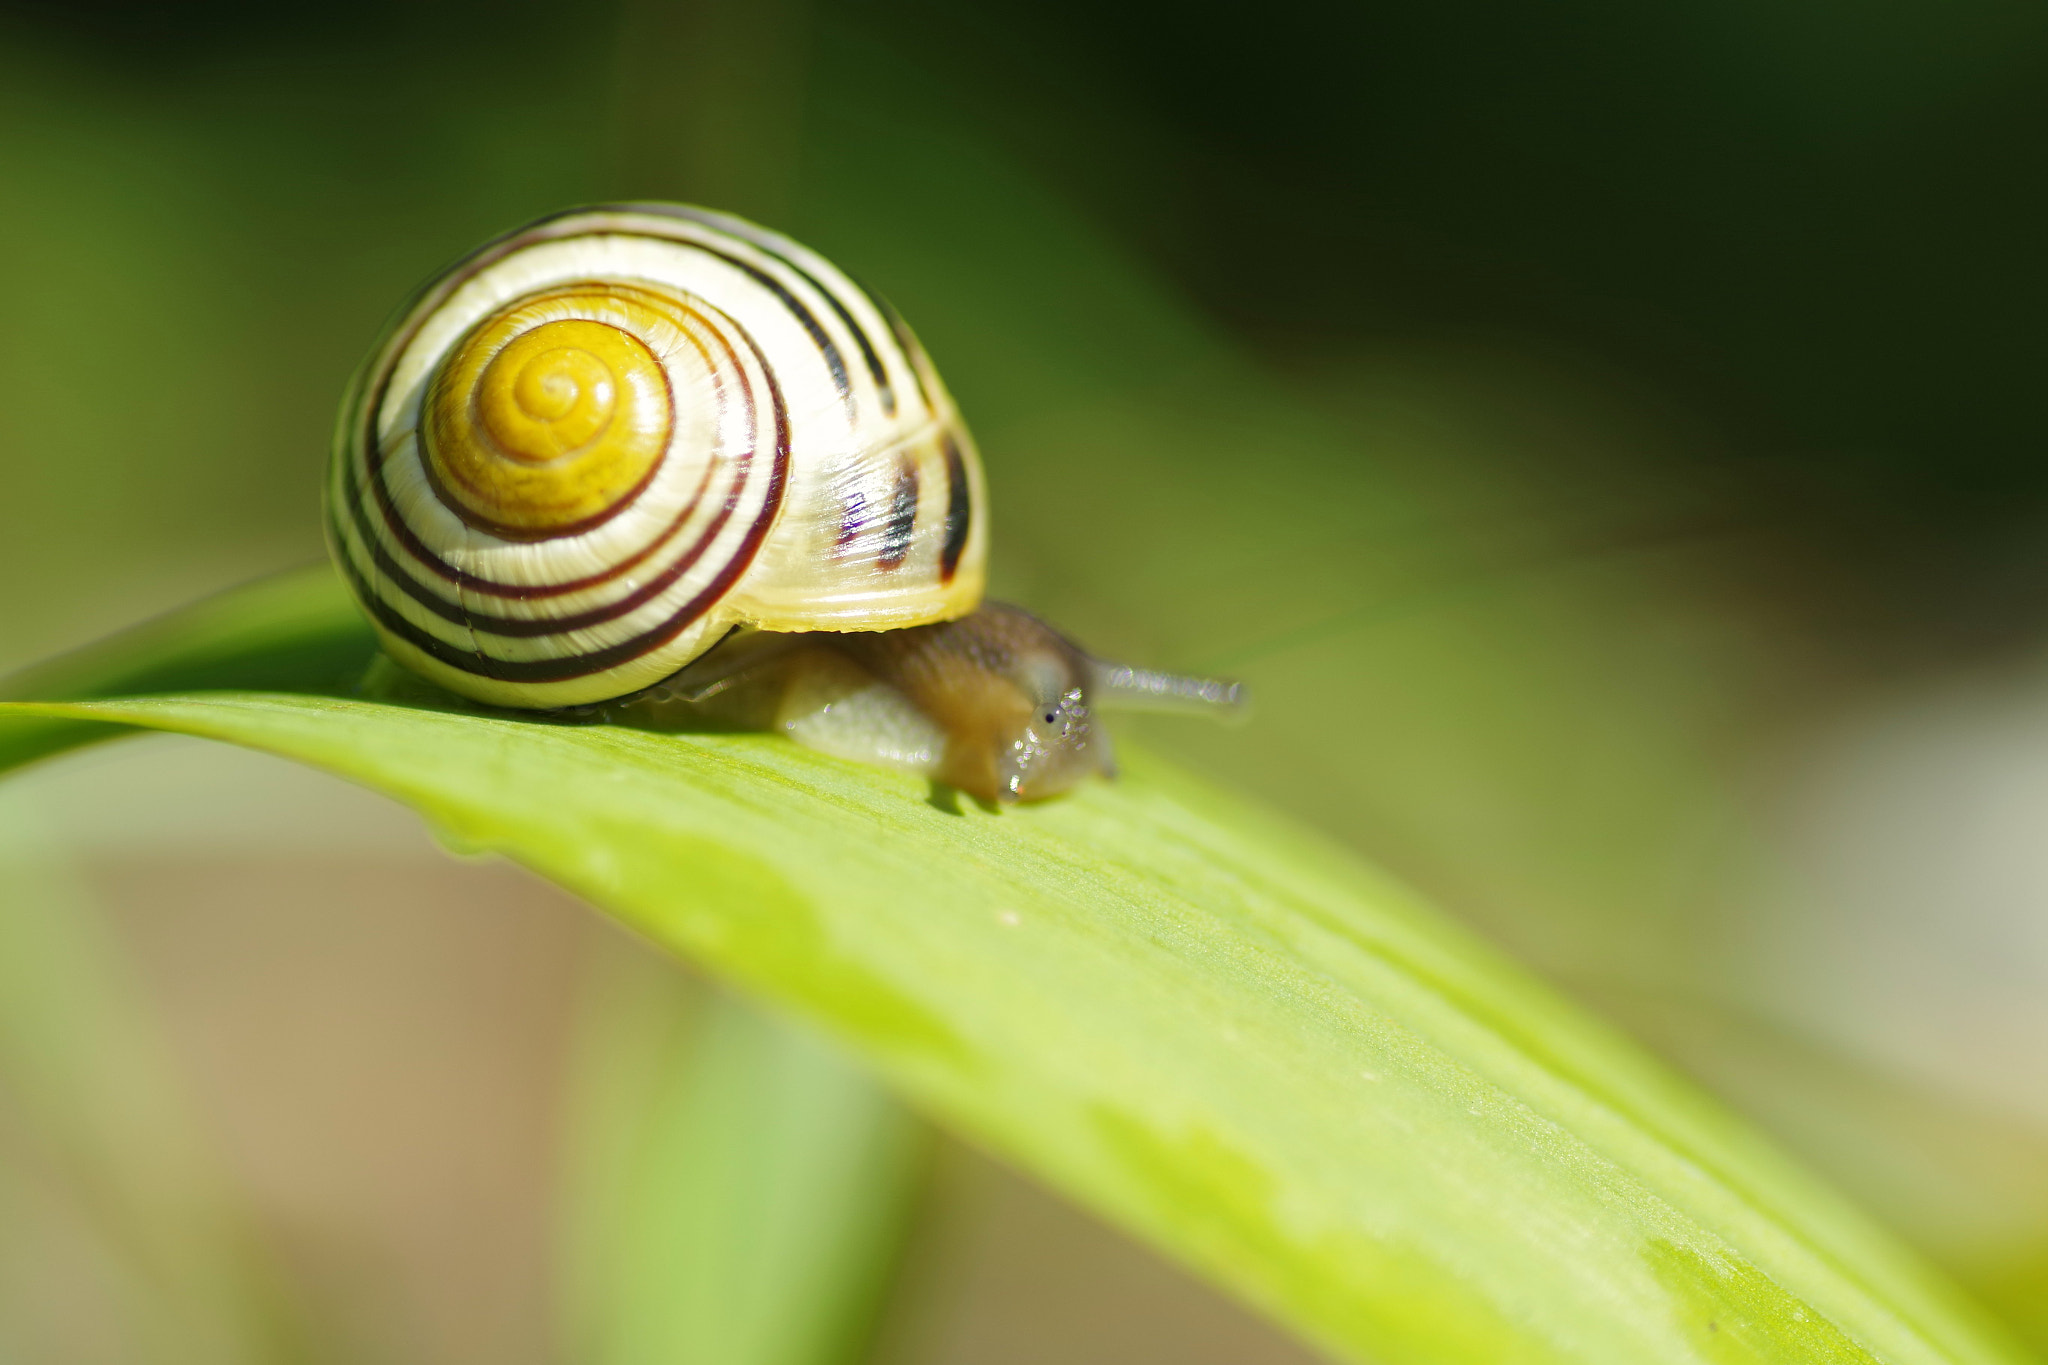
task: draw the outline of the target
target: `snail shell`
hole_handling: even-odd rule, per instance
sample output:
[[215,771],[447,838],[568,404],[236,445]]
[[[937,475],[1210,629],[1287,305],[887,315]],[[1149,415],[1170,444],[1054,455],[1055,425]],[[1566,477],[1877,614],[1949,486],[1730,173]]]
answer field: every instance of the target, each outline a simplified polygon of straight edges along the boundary
[[544,219],[481,248],[434,280],[400,318],[355,380],[340,419],[328,487],[328,530],[334,557],[392,657],[449,690],[502,707],[557,708],[628,696],[671,676],[742,624],[783,632],[888,630],[949,620],[970,613],[982,599],[987,538],[982,471],[972,443],[935,371],[896,316],[819,256],[782,237],[726,215],[652,203],[586,209]]

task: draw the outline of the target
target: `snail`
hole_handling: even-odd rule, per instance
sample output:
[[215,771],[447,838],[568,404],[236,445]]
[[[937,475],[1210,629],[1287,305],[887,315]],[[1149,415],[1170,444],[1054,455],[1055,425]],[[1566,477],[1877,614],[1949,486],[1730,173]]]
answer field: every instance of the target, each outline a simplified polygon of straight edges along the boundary
[[483,246],[428,283],[353,380],[339,419],[327,490],[327,534],[335,561],[391,659],[451,692],[493,706],[657,724],[747,724],[780,729],[815,749],[920,773],[992,802],[1048,797],[1114,765],[1095,709],[1119,704],[1230,713],[1243,703],[1236,684],[1100,663],[1024,610],[983,601],[989,535],[982,468],[973,442],[925,353],[894,311],[813,252],[739,218],[672,204],[631,204],[575,210],[538,221]]

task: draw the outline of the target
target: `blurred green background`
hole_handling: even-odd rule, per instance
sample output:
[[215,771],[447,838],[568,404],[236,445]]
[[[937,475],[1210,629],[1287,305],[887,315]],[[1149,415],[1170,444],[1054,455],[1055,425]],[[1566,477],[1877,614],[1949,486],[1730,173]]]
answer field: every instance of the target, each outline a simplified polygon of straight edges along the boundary
[[[0,27],[0,666],[20,663],[253,576],[320,557],[318,480],[340,387],[385,318],[423,277],[494,232],[577,201],[674,197],[737,211],[799,236],[892,300],[920,332],[980,438],[993,492],[996,585],[1111,656],[1248,677],[1260,711],[1244,729],[1139,724],[1144,741],[1294,812],[1400,873],[1752,1115],[2048,1348],[2048,472],[2037,414],[2048,265],[2048,10],[2019,0],[1277,3],[1262,6],[809,0],[246,5],[7,1]],[[244,1359],[579,1360],[547,1212],[589,1061],[575,1042],[630,950],[508,874],[458,868],[324,790],[155,740],[50,767],[12,806],[0,927],[105,987],[90,1028],[0,1001],[0,1343],[36,1360],[172,1359],[134,1340],[201,1342],[183,1318],[140,1328],[196,1238],[241,1302],[283,1303]],[[1291,1360],[1293,1349],[968,1155],[945,1148],[912,1261],[883,1349],[904,1360]],[[185,1085],[194,1156],[137,1161],[130,1093]],[[392,1194],[408,1178],[441,1190],[474,1176],[470,1205]],[[273,1028],[313,1049],[264,1061],[245,1042]],[[522,949],[485,945],[499,915],[520,916]],[[106,1031],[89,1064],[51,1050]],[[51,923],[102,926],[53,949]]]

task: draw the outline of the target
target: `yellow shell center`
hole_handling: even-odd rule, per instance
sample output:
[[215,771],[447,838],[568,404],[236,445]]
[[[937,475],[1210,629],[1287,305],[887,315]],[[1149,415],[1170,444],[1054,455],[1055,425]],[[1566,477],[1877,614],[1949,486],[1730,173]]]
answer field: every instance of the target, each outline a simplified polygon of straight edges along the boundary
[[[613,512],[647,480],[667,449],[675,420],[663,365],[645,343],[627,329],[638,310],[632,301],[594,291],[588,296],[554,294],[509,306],[474,329],[445,360],[429,391],[423,430],[428,467],[451,508],[472,524],[513,538],[542,538],[574,532]],[[567,310],[599,313],[607,319],[560,316]]]

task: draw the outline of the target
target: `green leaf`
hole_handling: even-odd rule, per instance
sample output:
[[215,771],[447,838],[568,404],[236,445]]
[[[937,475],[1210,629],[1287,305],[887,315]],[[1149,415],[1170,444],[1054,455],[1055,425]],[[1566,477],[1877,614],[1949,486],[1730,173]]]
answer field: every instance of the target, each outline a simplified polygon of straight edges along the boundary
[[848,1365],[862,1359],[883,1302],[922,1174],[927,1132],[869,1078],[819,1039],[718,992],[695,991],[678,972],[650,972],[646,953],[623,962],[606,953],[599,958],[578,1052],[567,1308],[569,1339],[563,1358],[598,1365],[656,1365],[700,1361],[731,1365]]
[[[304,1326],[262,1255],[262,1248],[213,1162],[155,1020],[88,885],[65,859],[59,834],[40,820],[22,793],[0,794],[0,1266],[45,1265],[45,1272],[0,1280],[0,1360],[71,1359],[82,1317],[90,1317],[90,1337],[112,1356],[183,1365],[258,1365],[306,1358]],[[59,1281],[73,1284],[69,1294],[50,1293]]]
[[[920,1106],[1211,1276],[1347,1360],[1985,1362],[2018,1358],[1976,1314],[1887,1237],[1650,1059],[1346,853],[1142,754],[1129,754],[1125,778],[1040,807],[990,813],[931,800],[923,783],[814,755],[770,736],[652,733],[305,691],[265,690],[21,702],[0,709],[0,752],[27,756],[88,737],[80,722],[210,736],[301,760],[409,802],[458,850],[503,853],[582,895],[636,931],[827,1027]],[[264,679],[327,669],[363,641],[330,590],[256,588],[250,634],[236,634],[237,598],[52,672],[76,697],[208,659]]]
[[[376,651],[373,634],[324,565],[262,580],[0,680],[0,698],[60,699],[215,688],[347,691]],[[0,771],[111,734],[100,722],[53,718],[38,724],[16,723],[0,731]]]

